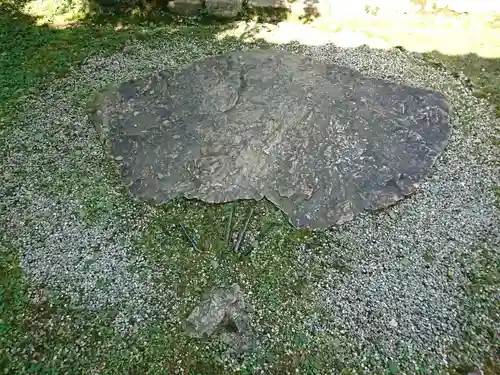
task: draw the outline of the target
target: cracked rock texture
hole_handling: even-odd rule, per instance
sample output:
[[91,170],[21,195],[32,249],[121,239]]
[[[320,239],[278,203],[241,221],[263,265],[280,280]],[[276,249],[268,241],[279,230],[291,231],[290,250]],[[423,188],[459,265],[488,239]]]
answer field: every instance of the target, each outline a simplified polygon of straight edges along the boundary
[[137,80],[129,81],[106,93],[94,117],[100,131],[106,136],[110,149],[131,192],[136,198],[159,205],[179,196],[215,203],[246,199],[269,199],[284,211],[295,226],[302,227],[324,228],[350,220],[359,212],[384,208],[413,193],[419,186],[444,148],[452,130],[448,124],[449,106],[444,96],[435,92],[365,77],[352,69],[316,61],[312,58],[270,49],[259,49],[246,52],[232,52],[196,62],[178,72],[162,71]]
[[253,340],[251,336],[251,331],[245,306],[243,294],[237,284],[233,284],[230,288],[214,288],[206,297],[192,312],[187,319],[186,324],[187,331],[190,336],[196,338],[207,338],[215,334],[219,334],[221,341],[226,343],[234,348],[242,351],[250,349]]

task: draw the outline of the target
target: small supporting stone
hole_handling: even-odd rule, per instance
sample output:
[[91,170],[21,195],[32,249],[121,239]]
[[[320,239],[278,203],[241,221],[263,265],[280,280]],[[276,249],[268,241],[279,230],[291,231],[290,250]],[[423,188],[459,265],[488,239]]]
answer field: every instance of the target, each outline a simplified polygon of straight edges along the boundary
[[247,4],[249,8],[271,8],[286,9],[290,9],[291,5],[290,1],[284,0],[248,0]]
[[168,4],[168,9],[174,13],[181,15],[188,16],[193,16],[197,15],[199,11],[203,8],[203,0],[171,0]]
[[216,334],[221,341],[239,351],[246,351],[252,346],[253,340],[242,292],[237,284],[233,284],[230,288],[214,288],[206,297],[192,312],[186,320],[186,329],[189,336],[197,339],[211,337]]
[[205,5],[207,10],[210,15],[220,18],[233,18],[237,16],[241,12],[243,5],[243,0],[206,0]]

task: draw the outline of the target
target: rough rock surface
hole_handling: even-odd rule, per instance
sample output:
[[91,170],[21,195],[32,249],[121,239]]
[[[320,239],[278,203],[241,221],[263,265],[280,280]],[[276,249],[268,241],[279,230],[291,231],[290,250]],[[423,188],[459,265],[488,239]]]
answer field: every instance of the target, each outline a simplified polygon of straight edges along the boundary
[[247,3],[248,7],[253,8],[272,8],[289,9],[290,7],[290,2],[286,0],[248,0]]
[[237,284],[233,284],[230,288],[214,288],[206,297],[192,312],[187,319],[186,324],[187,331],[190,336],[194,338],[206,338],[218,333],[221,341],[238,350],[248,350],[252,341],[250,328],[248,318],[246,311],[242,292]]
[[225,18],[232,18],[237,16],[242,9],[243,4],[243,0],[206,0],[205,6],[209,14],[216,17]]
[[168,9],[174,13],[186,16],[193,16],[197,15],[199,11],[203,6],[202,0],[170,0],[167,5]]
[[386,207],[413,193],[427,174],[447,142],[451,131],[448,121],[449,107],[443,95],[435,92],[390,83],[382,80],[363,77],[356,71],[295,54],[271,50],[228,53],[194,63],[178,72],[163,71],[143,79],[127,82],[105,95],[95,117],[98,128],[106,137],[112,153],[120,166],[121,173],[133,195],[139,199],[160,204],[178,196],[212,202],[267,198],[281,208],[295,225],[320,228],[342,223],[353,218],[356,213]]

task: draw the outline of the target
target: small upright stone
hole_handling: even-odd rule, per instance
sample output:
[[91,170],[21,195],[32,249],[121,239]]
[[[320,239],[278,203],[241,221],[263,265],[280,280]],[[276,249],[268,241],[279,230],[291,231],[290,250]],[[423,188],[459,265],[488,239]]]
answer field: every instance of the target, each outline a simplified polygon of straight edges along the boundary
[[189,336],[193,338],[207,338],[213,335],[218,335],[221,341],[237,350],[244,351],[249,350],[253,342],[253,337],[250,327],[242,292],[237,284],[233,284],[228,288],[214,288],[206,297],[191,313],[186,321],[186,329]]
[[174,13],[186,16],[193,16],[197,15],[199,11],[203,6],[202,0],[170,0],[167,5],[168,9]]
[[206,0],[205,5],[209,14],[216,17],[223,18],[233,18],[237,16],[242,9],[243,4],[243,0]]

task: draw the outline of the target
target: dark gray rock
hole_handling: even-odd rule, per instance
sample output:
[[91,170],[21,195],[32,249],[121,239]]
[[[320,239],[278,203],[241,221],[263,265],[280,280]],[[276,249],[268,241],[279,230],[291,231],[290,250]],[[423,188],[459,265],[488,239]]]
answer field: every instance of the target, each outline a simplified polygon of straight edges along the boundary
[[230,288],[215,288],[210,291],[201,302],[191,313],[186,321],[186,328],[189,336],[195,338],[208,338],[213,335],[217,335],[221,341],[239,351],[245,351],[250,349],[254,341],[250,326],[242,292],[237,284],[233,284]]
[[290,7],[290,2],[287,0],[247,0],[247,4],[249,8],[270,8],[289,9]]
[[167,6],[170,11],[174,13],[186,16],[196,16],[203,6],[203,0],[170,0]]
[[234,52],[197,62],[177,72],[164,71],[139,80],[124,83],[117,89],[106,94],[95,117],[101,131],[106,137],[112,153],[131,192],[138,199],[160,204],[179,196],[213,202],[268,198],[283,210],[295,225],[322,228],[350,220],[358,212],[384,208],[413,193],[427,174],[448,140],[451,130],[448,123],[449,107],[444,97],[438,93],[364,77],[355,71],[338,66],[325,64],[303,56],[271,50]]
[[243,5],[243,0],[205,0],[205,6],[209,14],[216,17],[223,18],[232,18],[237,16],[242,9]]

